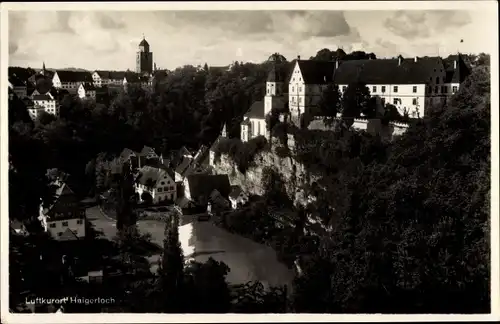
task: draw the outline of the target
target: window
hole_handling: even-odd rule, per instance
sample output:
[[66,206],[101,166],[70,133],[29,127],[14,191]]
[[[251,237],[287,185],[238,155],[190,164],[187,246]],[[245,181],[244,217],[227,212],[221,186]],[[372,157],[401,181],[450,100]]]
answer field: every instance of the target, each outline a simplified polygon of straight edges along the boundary
[[393,88],[393,92],[397,93],[398,91],[398,86],[394,86]]
[[386,87],[384,86],[381,87],[381,92],[384,93],[385,93],[386,89]]
[[294,92],[294,87],[292,85],[292,92]]
[[302,81],[301,77],[299,77],[299,81]]
[[295,78],[291,79],[294,81],[295,81]]
[[50,223],[49,227],[52,228],[56,228],[56,223]]
[[439,77],[436,77],[436,84],[439,84]]
[[162,192],[162,188],[160,187],[161,188],[157,188],[158,193],[159,192]]
[[437,86],[436,85],[434,91],[436,94],[439,93],[439,87]]
[[173,191],[175,188],[174,186],[171,186],[170,189],[171,190]]
[[58,232],[58,236],[62,236],[63,232]]
[[413,100],[412,98],[412,103],[413,105],[417,105],[417,100],[415,97]]
[[303,97],[299,97],[299,103],[301,103],[302,105],[303,101]]
[[429,86],[427,89],[429,94],[433,93],[432,92],[432,87]]
[[299,87],[299,92],[302,92],[302,87]]
[[376,91],[376,86],[373,86],[372,91],[373,92],[375,93]]
[[295,99],[296,99],[294,95],[292,98],[292,102],[295,103]]
[[393,100],[393,104],[396,105],[398,104],[399,99],[398,98],[394,98]]
[[79,219],[78,221],[77,219],[77,224],[80,225],[83,223],[83,220]]
[[68,222],[66,221],[64,222],[62,222],[62,226],[65,227],[66,226],[67,227],[68,226]]
[[268,87],[267,92],[268,95],[270,93],[270,89]]
[[413,93],[416,93],[417,91],[417,86],[413,86]]
[[161,185],[164,185],[166,183],[163,181],[161,181]]
[[441,92],[443,93],[447,93],[447,87],[446,86],[442,86],[441,88]]
[[342,86],[342,91],[344,91],[345,92],[347,88],[347,86]]
[[454,93],[457,92],[457,86],[453,86],[452,88],[452,92]]

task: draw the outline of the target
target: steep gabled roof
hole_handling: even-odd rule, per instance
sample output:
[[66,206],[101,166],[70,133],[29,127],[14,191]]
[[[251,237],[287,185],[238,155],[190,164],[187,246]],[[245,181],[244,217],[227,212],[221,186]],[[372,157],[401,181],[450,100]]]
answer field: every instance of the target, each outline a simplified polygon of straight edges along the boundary
[[332,82],[335,69],[335,62],[330,62],[307,60],[297,60],[303,79],[305,84],[324,84]]
[[242,186],[237,185],[233,185],[232,184],[231,189],[229,196],[230,198],[234,199],[238,198],[243,191],[241,187]]
[[96,90],[96,89],[93,84],[89,83],[82,83],[81,85],[84,89],[86,91],[91,91]]
[[137,156],[137,153],[130,149],[126,148],[124,148],[124,149],[121,153],[119,157],[124,161],[128,160],[129,159],[133,156]]
[[93,72],[95,72],[103,79],[118,80],[122,81],[125,77],[126,73],[125,71],[109,71],[101,70],[97,70]]
[[62,234],[62,235],[58,237],[58,240],[62,241],[66,241],[79,239],[75,232],[73,232],[70,228],[66,228],[66,229]]
[[458,54],[459,55],[452,55],[442,61],[446,70],[446,82],[451,83],[462,83],[466,77],[470,75],[470,69],[463,59],[462,55]]
[[193,159],[189,157],[184,157],[180,164],[176,167],[175,172],[180,174],[183,175],[185,171],[186,171],[193,161]]
[[244,116],[245,117],[256,119],[264,119],[265,117],[264,111],[265,112],[264,106],[264,102],[262,101],[255,101],[252,105],[248,111]]
[[145,166],[140,169],[139,174],[137,181],[143,185],[148,185],[150,181],[155,185],[162,179],[166,176],[170,177],[173,182],[174,180],[173,173],[170,169],[165,166],[159,167]]
[[218,190],[222,197],[227,198],[230,192],[230,183],[229,178],[227,174],[221,175],[194,174],[193,174],[187,177],[187,179],[191,195],[192,198],[196,199],[203,196],[208,199],[214,190]]
[[82,71],[57,70],[56,72],[61,82],[92,82],[92,76],[90,72]]
[[42,101],[55,100],[54,97],[51,96],[47,94],[40,94],[38,95],[34,95],[33,98],[34,101]]
[[26,82],[21,80],[20,78],[15,75],[11,76],[9,76],[9,82],[13,85],[11,86],[18,87],[24,87],[26,86]]
[[398,58],[392,59],[356,60],[344,61],[340,63],[334,74],[334,82],[337,84],[347,84],[355,82],[361,82],[367,84],[424,84],[430,82],[430,76],[439,65],[444,70],[441,59],[437,57],[426,57],[420,58],[401,59],[401,64]]
[[140,77],[137,73],[129,71],[127,71],[124,76],[125,80],[129,83],[137,83],[141,81],[140,78]]

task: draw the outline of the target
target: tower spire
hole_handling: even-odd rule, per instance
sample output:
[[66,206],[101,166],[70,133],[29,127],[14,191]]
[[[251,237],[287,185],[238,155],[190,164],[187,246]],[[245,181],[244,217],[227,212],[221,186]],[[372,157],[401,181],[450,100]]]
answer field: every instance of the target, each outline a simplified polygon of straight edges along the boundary
[[46,70],[45,63],[43,60],[42,71],[42,75],[45,75]]

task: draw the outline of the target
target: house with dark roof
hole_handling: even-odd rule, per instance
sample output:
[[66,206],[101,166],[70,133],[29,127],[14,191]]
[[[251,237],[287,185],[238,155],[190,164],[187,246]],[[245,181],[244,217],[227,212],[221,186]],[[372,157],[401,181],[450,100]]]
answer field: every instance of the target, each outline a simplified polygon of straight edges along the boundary
[[9,76],[9,89],[10,89],[16,94],[18,98],[22,99],[26,97],[27,97],[27,81],[24,81],[19,77],[15,74],[11,75],[13,76]]
[[231,188],[229,178],[227,174],[219,175],[197,174],[193,174],[186,177],[184,181],[184,194],[185,198],[191,201],[196,205],[206,207],[214,190],[217,190],[224,199],[228,199]]
[[96,89],[92,83],[81,83],[78,88],[77,92],[80,99],[96,99]]
[[52,185],[56,187],[55,200],[51,206],[47,208],[40,207],[40,212],[39,219],[41,222],[44,229],[49,232],[54,239],[59,241],[63,241],[83,239],[86,233],[85,228],[86,213],[84,208],[80,203],[80,201],[71,189],[66,183],[59,181],[55,181]]
[[186,171],[188,170],[194,159],[192,157],[188,156],[183,156],[181,161],[177,166],[175,169],[175,181],[177,182],[181,182],[185,179]]
[[145,193],[148,193],[151,197],[152,203],[156,204],[163,202],[174,202],[177,198],[177,190],[174,173],[171,169],[165,166],[160,166],[156,167],[150,166],[143,166],[139,171],[135,185],[135,191],[139,196],[140,201],[145,201]]
[[56,70],[52,79],[53,86],[57,89],[63,89],[67,90],[70,94],[76,94],[81,83],[92,83],[93,81],[91,72],[83,71],[57,70]]
[[233,209],[237,209],[238,207],[243,205],[247,203],[249,199],[248,195],[247,195],[239,185],[231,185],[231,190],[228,197],[230,202],[231,202],[231,206]]
[[55,116],[59,118],[60,108],[59,101],[56,96],[58,95],[52,92],[48,92],[44,94],[35,94],[31,96],[31,101],[32,99],[34,105],[27,107],[30,117],[34,120],[39,116],[42,111]]
[[113,87],[122,87],[127,71],[111,71],[101,70],[97,70],[92,73],[92,79],[95,86],[99,88],[104,86]]

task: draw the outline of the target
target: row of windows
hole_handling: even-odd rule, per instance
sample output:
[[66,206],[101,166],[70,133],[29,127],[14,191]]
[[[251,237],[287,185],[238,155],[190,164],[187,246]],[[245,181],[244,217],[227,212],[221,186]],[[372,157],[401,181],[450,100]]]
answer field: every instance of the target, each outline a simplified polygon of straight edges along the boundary
[[45,108],[45,111],[48,113],[56,114],[58,113],[58,109],[50,108]]
[[[68,221],[65,221],[61,223],[61,227],[67,227],[69,226]],[[50,223],[49,226],[51,228],[55,228],[57,227],[57,223],[55,221],[54,223]],[[83,220],[82,219],[78,219],[77,221],[77,225],[81,225],[83,224]]]
[[161,187],[157,188],[158,193],[159,192],[166,191],[172,191],[174,190],[174,186],[167,186],[169,187],[165,187],[163,188]]

